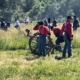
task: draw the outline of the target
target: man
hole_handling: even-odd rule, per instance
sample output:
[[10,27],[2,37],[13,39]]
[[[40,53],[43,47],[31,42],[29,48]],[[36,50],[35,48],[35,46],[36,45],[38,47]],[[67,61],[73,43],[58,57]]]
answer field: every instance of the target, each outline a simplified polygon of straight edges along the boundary
[[42,21],[38,22],[38,24],[32,29],[35,30],[39,30],[40,35],[39,38],[38,46],[39,46],[40,55],[46,56],[45,46],[46,44],[46,35],[49,34],[50,34],[49,29],[48,27],[43,25],[44,23]]
[[54,17],[53,19],[51,29],[51,30],[55,27],[57,26],[57,23]]
[[73,36],[72,31],[72,27],[71,20],[72,20],[71,16],[67,16],[67,21],[64,23],[63,24],[61,31],[62,34],[64,31],[65,43],[63,51],[62,58],[65,58],[66,56],[66,51],[68,48],[68,57],[71,57],[72,56],[71,43],[71,42],[73,38],[72,34]]
[[6,23],[4,19],[2,19],[1,23],[1,27],[3,30],[7,30]]
[[16,20],[15,18],[15,25],[14,23],[15,28],[20,28],[20,23],[17,18]]
[[57,27],[55,27],[54,29],[53,27],[53,32],[54,34],[57,38],[55,43],[58,45],[60,45],[60,43],[64,42],[64,37],[62,33],[61,35],[61,29]]
[[47,19],[48,25],[49,30],[51,28],[50,23],[51,23],[51,19],[49,18]]
[[53,18],[52,26],[55,27],[57,26],[57,22],[55,18]]
[[77,30],[78,26],[79,28],[79,23],[77,19],[76,20],[76,16],[74,16],[73,26],[73,30]]

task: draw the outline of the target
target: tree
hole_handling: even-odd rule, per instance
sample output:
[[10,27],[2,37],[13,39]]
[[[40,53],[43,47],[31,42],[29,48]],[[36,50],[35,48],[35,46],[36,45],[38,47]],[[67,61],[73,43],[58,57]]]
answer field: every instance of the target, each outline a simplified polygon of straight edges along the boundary
[[0,0],[0,8],[5,8],[6,2],[5,0]]

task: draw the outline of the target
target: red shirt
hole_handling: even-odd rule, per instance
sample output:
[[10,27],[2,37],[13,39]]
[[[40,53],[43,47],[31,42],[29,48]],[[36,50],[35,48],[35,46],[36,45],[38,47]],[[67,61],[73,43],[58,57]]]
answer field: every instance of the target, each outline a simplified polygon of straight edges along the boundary
[[57,33],[61,33],[61,32],[60,28],[56,27],[54,29],[53,27],[53,32],[56,37]]
[[48,27],[43,25],[42,27],[38,27],[37,25],[32,29],[35,30],[39,30],[40,34],[47,35],[49,32],[50,34],[50,32]]
[[[64,22],[61,30],[61,33],[65,32],[65,30],[67,30],[68,34],[71,39],[72,35],[72,24],[67,20],[65,23]],[[66,29],[65,29],[65,28],[66,28]]]

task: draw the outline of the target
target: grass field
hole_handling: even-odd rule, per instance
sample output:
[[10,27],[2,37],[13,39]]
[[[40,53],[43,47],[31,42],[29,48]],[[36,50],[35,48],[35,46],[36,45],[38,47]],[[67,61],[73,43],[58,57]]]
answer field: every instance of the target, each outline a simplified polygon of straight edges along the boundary
[[[23,32],[24,32],[26,36],[25,30],[26,28],[30,29],[32,33],[35,33],[35,31],[33,31],[33,28],[34,24],[30,24],[26,25],[25,24],[21,24],[21,30],[23,31],[20,31],[14,28],[13,24],[8,30],[7,32],[2,30],[0,30],[0,80],[80,80],[80,48],[79,50],[80,46],[80,28],[78,28],[78,30],[74,32],[73,31],[74,37],[72,43],[72,52],[73,56],[70,58],[68,58],[60,60],[55,59],[55,56],[62,56],[62,53],[55,51],[55,53],[50,55],[49,57],[48,54],[45,58],[41,57],[39,58],[32,54],[31,53],[29,49],[28,42],[29,38],[25,36],[24,36]],[[55,37],[52,32],[50,33],[52,33],[51,36],[54,40],[54,42],[56,38]],[[58,24],[58,27],[61,27],[62,25],[63,24]]]

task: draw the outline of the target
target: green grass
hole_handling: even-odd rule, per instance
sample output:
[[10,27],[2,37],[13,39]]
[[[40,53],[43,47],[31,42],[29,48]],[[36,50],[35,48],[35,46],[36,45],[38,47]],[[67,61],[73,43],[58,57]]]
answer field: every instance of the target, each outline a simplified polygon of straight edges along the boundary
[[[73,56],[71,58],[67,58],[60,60],[55,59],[56,55],[57,56],[61,57],[62,55],[63,54],[57,51],[54,52],[54,54],[50,54],[50,56],[47,55],[46,57],[39,57],[39,58],[35,55],[31,54],[30,50],[29,49],[28,42],[29,38],[26,37],[21,33],[17,30],[13,28],[13,26],[9,29],[12,30],[13,30],[13,32],[9,32],[9,31],[5,33],[5,32],[1,30],[0,39],[0,80],[80,80],[80,51],[79,46],[80,48],[80,42],[77,36],[73,36],[75,37],[77,37],[73,39],[72,46],[72,52]],[[26,27],[25,28],[25,24],[23,27],[23,31],[24,31]],[[30,28],[30,25],[28,25],[30,29],[32,30],[32,27]],[[52,35],[54,39],[55,39],[54,35]],[[1,35],[2,34],[4,34],[4,37]],[[78,31],[77,34],[79,33]],[[62,45],[64,45],[63,43]],[[13,34],[14,33],[16,34]]]
[[56,54],[57,56],[61,56],[62,55],[58,52],[57,54],[55,51],[55,54],[51,54],[50,56],[46,56],[45,58],[43,57],[27,60],[27,58],[34,58],[34,56],[33,56],[26,51],[24,50],[7,51],[1,51],[0,54],[0,66],[1,64],[0,69],[0,80],[57,80],[55,79],[60,80],[79,80],[80,78],[80,53],[79,55],[80,51],[79,49],[73,49],[73,57],[60,60],[56,60],[55,58]]

